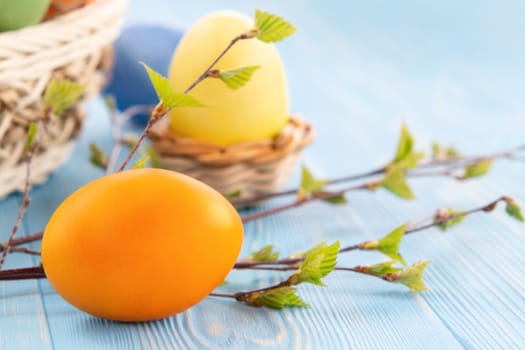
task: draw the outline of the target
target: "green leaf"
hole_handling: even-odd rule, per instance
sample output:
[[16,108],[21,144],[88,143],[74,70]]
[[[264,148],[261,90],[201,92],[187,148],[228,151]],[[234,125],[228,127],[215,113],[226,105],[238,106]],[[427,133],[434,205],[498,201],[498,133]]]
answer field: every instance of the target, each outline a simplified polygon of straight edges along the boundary
[[416,167],[421,159],[424,158],[424,152],[414,152],[416,153],[411,153],[401,160],[395,163],[395,166],[402,169],[408,169]]
[[458,211],[448,208],[443,208],[438,210],[434,216],[434,222],[440,230],[445,231],[456,225],[460,223],[464,220],[465,216],[463,211]]
[[108,165],[109,159],[108,155],[97,145],[95,143],[91,143],[89,146],[90,152],[90,162],[94,165],[104,170],[106,170]]
[[454,147],[448,147],[446,148],[442,146],[438,143],[434,142],[432,146],[432,152],[433,158],[438,159],[443,159],[456,158],[461,155],[460,154]]
[[251,260],[254,261],[271,261],[276,260],[279,256],[279,252],[275,251],[273,245],[266,245],[266,246],[257,251],[251,253]]
[[261,292],[254,292],[242,299],[249,305],[260,307],[266,307],[276,309],[282,309],[286,307],[309,307],[309,305],[302,300],[296,293],[295,287],[280,287],[274,288]]
[[506,201],[506,207],[505,209],[507,214],[512,217],[521,222],[524,222],[525,220],[522,214],[520,205],[515,201],[511,199],[510,199]]
[[[323,199],[323,201],[331,204],[338,205],[344,204],[348,203],[347,199],[343,193],[342,193],[337,194],[337,195],[326,198]],[[327,192],[320,192],[321,195],[328,195],[331,193]]]
[[232,199],[238,198],[242,195],[242,191],[239,189],[226,194],[225,196],[226,198],[231,200]]
[[302,169],[301,183],[298,192],[298,200],[304,199],[318,192],[327,184],[327,180],[316,179],[312,174],[309,169],[305,166],[303,166]]
[[465,172],[463,176],[464,179],[472,178],[481,176],[487,173],[490,169],[493,161],[490,159],[485,159],[487,160],[482,160],[466,167]]
[[153,146],[150,145],[145,148],[146,155],[149,156],[150,166],[153,168],[162,168],[162,165],[159,159],[158,153],[157,152]]
[[361,266],[360,269],[367,273],[378,275],[393,274],[402,271],[402,269],[394,266],[394,264],[397,262],[393,261],[387,261],[389,262],[380,263],[369,266]]
[[405,261],[399,253],[399,246],[406,231],[406,224],[405,224],[398,227],[386,235],[378,241],[376,249],[387,256],[394,260],[406,265]]
[[415,197],[406,180],[403,169],[395,167],[388,171],[384,178],[382,182],[382,187],[401,198],[406,199],[414,199]]
[[412,153],[413,145],[414,143],[413,138],[405,124],[403,124],[402,127],[395,157],[393,163],[398,163],[404,159]]
[[138,169],[145,168],[147,163],[150,159],[149,155],[142,157],[133,163],[131,167],[129,168],[134,169]]
[[310,249],[296,272],[290,277],[289,282],[293,285],[299,284],[304,282],[316,285],[324,286],[324,283],[320,280],[332,272],[337,262],[337,256],[339,252],[340,242],[338,241],[328,247],[324,242]]
[[51,109],[52,113],[56,115],[60,115],[75,102],[78,100],[85,90],[85,86],[76,82],[64,80],[52,80],[47,86],[44,97],[44,107],[47,109]]
[[26,148],[28,148],[29,149],[33,147],[35,142],[38,129],[37,124],[34,122],[30,122],[29,126],[28,127],[27,137],[26,144]]
[[117,110],[115,97],[113,95],[109,94],[108,94],[104,96],[104,101],[106,106],[109,110],[111,112],[116,112]]
[[417,262],[411,266],[405,269],[400,273],[399,278],[396,282],[402,283],[412,291],[415,292],[422,291],[426,291],[427,288],[423,280],[423,275],[425,270],[427,266],[430,262],[429,260],[422,260]]
[[257,9],[255,13],[255,25],[259,32],[258,33],[257,38],[262,41],[266,43],[271,43],[279,41],[293,34],[297,30],[294,26],[281,17],[261,10]]
[[163,76],[152,69],[147,65],[145,63],[141,62],[145,69],[148,75],[157,95],[159,99],[165,107],[171,108],[176,107],[203,107],[204,105],[197,100],[197,99],[190,95],[182,93],[178,93],[173,90],[169,81]]
[[254,73],[257,69],[261,68],[261,66],[256,65],[254,66],[248,66],[231,70],[225,71],[219,71],[219,78],[230,88],[235,90],[245,85],[251,78]]
[[226,280],[225,280],[221,282],[218,287],[221,287],[229,285],[229,282]]

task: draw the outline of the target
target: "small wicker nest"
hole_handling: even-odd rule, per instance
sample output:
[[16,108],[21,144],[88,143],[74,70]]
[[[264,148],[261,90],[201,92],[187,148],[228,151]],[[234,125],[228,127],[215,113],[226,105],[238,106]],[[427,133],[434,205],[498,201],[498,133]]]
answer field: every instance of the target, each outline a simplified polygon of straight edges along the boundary
[[194,139],[177,136],[171,132],[166,118],[159,122],[148,135],[158,155],[160,164],[165,168],[181,172],[198,179],[208,184],[224,194],[240,191],[242,197],[250,197],[278,190],[284,185],[298,161],[302,149],[313,141],[314,135],[314,128],[304,120],[295,116],[291,116],[288,123],[278,135],[271,139],[242,143],[224,147],[202,142]]
[[31,175],[31,183],[40,183],[46,180],[49,174],[64,162],[69,156],[74,139],[78,136],[84,120],[83,106],[86,99],[98,93],[111,66],[111,51],[110,46],[119,33],[127,0],[99,0],[92,4],[40,24],[19,30],[0,33],[0,198],[16,190],[22,190],[25,177],[24,150],[29,122],[42,116],[42,96],[49,81],[53,79],[67,79],[86,85],[86,94],[59,118],[54,118],[50,123],[47,134],[40,143],[39,152],[33,159]]

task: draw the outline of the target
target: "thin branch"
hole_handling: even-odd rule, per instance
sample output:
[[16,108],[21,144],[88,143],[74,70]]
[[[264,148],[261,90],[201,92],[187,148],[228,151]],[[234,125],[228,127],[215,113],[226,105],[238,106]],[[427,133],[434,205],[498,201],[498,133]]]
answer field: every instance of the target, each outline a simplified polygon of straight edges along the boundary
[[151,115],[144,129],[143,129],[136,142],[128,153],[126,157],[118,169],[117,172],[123,171],[126,167],[129,162],[135,154],[153,126],[169,112],[170,108],[165,107],[161,101],[155,107],[151,113]]
[[262,211],[247,215],[242,217],[243,223],[249,222],[281,212],[290,209],[299,207],[307,203],[318,200],[324,200],[337,197],[345,193],[353,191],[369,189],[372,186],[376,184],[376,181],[369,181],[371,182],[364,183],[360,185],[352,186],[333,192],[315,194],[309,197],[294,201],[294,202]]
[[[43,232],[38,232],[29,235],[23,236],[25,237],[14,238],[11,243],[11,247],[17,246],[23,244],[39,240],[43,237]],[[0,251],[3,251],[7,245],[7,242],[4,242],[0,243]]]
[[36,144],[32,149],[28,151],[26,162],[26,171],[23,192],[23,196],[21,205],[19,209],[15,223],[12,229],[7,242],[3,247],[2,253],[0,257],[0,270],[1,270],[7,256],[7,255],[11,249],[12,244],[27,209],[30,204],[31,200],[29,196],[29,192],[31,187],[31,168],[32,160],[37,148]]
[[0,270],[0,280],[21,280],[30,279],[47,278],[44,271],[42,265],[35,266],[26,268],[21,268],[6,270]]
[[115,108],[110,108],[111,132],[112,130],[113,147],[109,158],[108,163],[106,170],[106,174],[112,173],[114,168],[120,154],[122,147],[121,137],[122,131],[122,126],[130,120],[134,116],[140,114],[151,114],[155,106],[140,105],[136,105],[128,108],[124,111],[119,114]]
[[[238,292],[232,294],[224,293],[210,293],[208,296],[234,299],[237,301],[246,301],[247,297],[256,293],[260,293],[279,288],[291,286],[290,279],[286,279],[276,284],[263,288]],[[389,282],[393,282],[399,280],[399,274],[394,273],[376,274],[369,272],[367,268],[362,266],[348,267],[339,267],[337,266],[332,269],[335,271],[341,271],[352,272],[376,278]],[[273,271],[278,271],[283,272],[296,270],[298,266],[253,266],[246,269],[254,270]]]
[[9,250],[9,253],[21,253],[31,255],[40,256],[41,254],[41,252],[40,251],[29,248],[23,247],[17,247],[11,246]]
[[[501,151],[482,155],[463,157],[458,157],[442,159],[431,159],[427,161],[419,163],[415,168],[409,169],[406,173],[406,177],[427,177],[444,176],[453,178],[457,180],[463,180],[463,178],[454,172],[483,160],[508,159],[516,159],[516,153],[525,150],[525,144]],[[279,197],[297,194],[298,188],[247,197],[242,197],[231,199],[232,204],[239,206],[245,206],[252,205],[271,198]],[[327,181],[327,184],[335,184],[347,182],[384,174],[388,171],[388,165],[370,171],[334,179]],[[420,170],[430,168],[439,168],[444,167],[446,169],[425,171]]]
[[184,94],[187,94],[201,82],[210,76],[210,72],[215,66],[222,57],[235,45],[238,41],[246,39],[250,39],[255,36],[249,32],[240,35],[234,38],[226,47],[216,58],[200,76],[192,83],[190,85],[184,92]]
[[[505,195],[482,206],[436,218],[436,215],[417,222],[417,223],[407,228],[403,235],[407,235],[426,230],[437,226],[460,217],[465,217],[478,212],[490,212],[501,202],[508,202],[512,200]],[[292,257],[294,256],[285,258],[268,261],[239,261],[234,265],[234,269],[252,269],[255,267],[261,267],[261,269],[269,269],[270,266],[275,267],[276,265],[287,266],[297,268],[296,264],[303,261],[305,257]],[[340,248],[339,253],[349,252],[357,250],[362,250],[369,241],[364,241],[359,243],[341,248]],[[278,266],[275,270],[279,270]]]
[[[139,136],[137,141],[128,153],[125,159],[117,171],[119,172],[125,169],[130,160],[135,154],[153,126],[157,122],[169,112],[170,108],[164,106],[161,100],[153,110],[146,126]],[[201,82],[209,76],[211,70],[217,63],[238,41],[253,38],[256,33],[248,32],[238,36],[231,41],[228,45],[210,65],[189,87],[184,90],[184,94],[188,93]]]
[[442,224],[460,217],[465,217],[472,214],[479,212],[489,212],[493,210],[500,202],[507,202],[511,199],[507,196],[503,196],[485,205],[479,207],[464,211],[459,212],[444,216],[445,217],[435,219],[435,216],[426,220],[432,220],[430,223],[417,225],[417,226],[410,227],[406,230],[404,234],[406,235],[425,230]]
[[[231,199],[232,204],[241,206],[244,205],[248,205],[260,202],[267,199],[285,196],[297,194],[298,190],[297,188],[293,189],[263,194],[250,197],[244,197],[235,198]],[[337,184],[356,180],[382,174],[385,170],[385,166],[377,169],[362,173],[327,180],[327,184]]]
[[[404,175],[408,178],[435,177],[448,177],[460,181],[466,180],[462,174],[458,174],[457,172],[467,166],[478,163],[479,161],[500,158],[506,158],[514,156],[515,152],[521,151],[525,149],[525,145],[521,145],[507,150],[483,156],[479,156],[464,158],[459,158],[452,161],[446,160],[432,160],[428,162],[420,164],[414,168],[406,170]],[[310,202],[318,200],[324,200],[337,197],[348,192],[359,190],[375,188],[380,185],[380,181],[372,180],[362,184],[349,187],[338,191],[315,194],[307,198],[303,198],[294,202],[252,214],[243,217],[243,222],[248,222],[275,214],[290,209],[298,207]],[[380,174],[386,171],[387,167],[383,167],[378,170],[375,170],[368,173],[363,173],[361,177],[365,177]],[[446,168],[433,170],[419,170],[435,166],[443,166],[448,165]],[[297,191],[289,190],[283,193],[289,194],[297,193]],[[246,200],[239,203],[245,205],[250,202]],[[340,183],[345,180],[337,179]],[[347,179],[353,179],[350,175]],[[231,201],[235,204],[238,203]]]

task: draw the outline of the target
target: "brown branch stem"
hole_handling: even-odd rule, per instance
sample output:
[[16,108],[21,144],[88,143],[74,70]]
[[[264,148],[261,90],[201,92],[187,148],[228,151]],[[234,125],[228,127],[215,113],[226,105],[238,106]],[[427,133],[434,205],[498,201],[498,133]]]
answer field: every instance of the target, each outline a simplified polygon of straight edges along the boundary
[[20,280],[31,279],[46,278],[45,273],[41,265],[25,268],[20,268],[5,270],[0,270],[0,279],[5,281],[10,280]]
[[[256,293],[261,293],[282,287],[287,287],[292,286],[289,279],[287,279],[275,284],[267,287],[251,290],[243,291],[231,294],[225,293],[210,293],[208,296],[234,299],[238,301],[246,301],[246,298]],[[396,274],[389,273],[383,274],[377,274],[369,272],[366,267],[361,266],[349,267],[343,267],[335,266],[332,271],[341,271],[352,272],[381,279],[388,282],[392,282],[398,280],[399,276]],[[284,272],[289,271],[296,270],[297,266],[253,266],[246,269],[269,271],[280,271]]]
[[[406,229],[404,235],[407,235],[426,230],[437,226],[460,217],[465,217],[478,212],[490,212],[501,202],[508,202],[513,200],[509,197],[503,196],[482,206],[448,215],[435,219],[436,215],[419,222],[415,225]],[[239,261],[234,265],[234,269],[253,269],[256,267],[262,267],[259,269],[273,269],[278,270],[282,267],[291,268],[296,268],[298,263],[303,261],[305,257],[292,257],[294,256],[285,258],[268,261]],[[343,253],[358,250],[367,250],[363,247],[370,241],[364,241],[359,243],[341,248],[340,248],[339,253]],[[438,213],[439,209],[435,212]],[[428,223],[427,221],[432,221]]]
[[0,270],[1,270],[7,256],[12,247],[13,242],[27,209],[30,204],[31,200],[29,196],[29,192],[31,187],[31,166],[33,157],[35,152],[36,152],[39,144],[35,143],[28,152],[26,160],[26,171],[23,192],[22,202],[17,215],[15,222],[8,239],[6,243],[3,247],[2,253],[0,257]]
[[[232,204],[237,205],[248,205],[256,203],[267,199],[297,194],[298,188],[281,191],[263,194],[258,195],[250,197],[244,197],[235,198],[231,200]],[[377,169],[362,173],[351,175],[341,177],[327,180],[327,184],[331,184],[330,185],[353,181],[381,174],[385,172],[386,167],[382,167]]]
[[[125,169],[127,165],[136,152],[148,134],[153,125],[169,112],[170,108],[163,105],[161,100],[153,110],[147,124],[139,136],[137,141],[128,153],[125,159],[117,171],[119,172]],[[240,35],[233,39],[227,46],[199,77],[184,90],[184,94],[187,94],[201,82],[209,76],[211,70],[218,62],[238,41],[255,37],[251,32],[247,32]]]
[[110,108],[111,131],[112,135],[113,143],[113,147],[111,153],[109,157],[108,164],[106,170],[106,174],[112,173],[121,151],[122,147],[121,137],[122,131],[122,126],[130,120],[134,116],[143,113],[147,114],[151,114],[154,109],[154,106],[139,105],[135,105],[128,108],[126,110],[119,114],[115,108]]
[[[41,239],[43,235],[43,232],[38,232],[23,237],[15,238],[12,240],[11,245],[11,249],[15,246],[31,242],[36,241]],[[4,242],[0,243],[0,251],[3,251],[7,245],[7,242]]]
[[308,197],[297,200],[291,203],[269,209],[244,216],[242,218],[243,223],[252,221],[278,213],[290,209],[299,207],[307,203],[318,200],[324,200],[336,197],[348,192],[359,190],[363,190],[368,189],[376,183],[376,181],[371,181],[362,184],[348,187],[334,192],[320,193],[312,195]]
[[[463,180],[462,176],[453,172],[459,170],[466,166],[471,165],[483,160],[493,159],[492,160],[505,158],[506,159],[514,159],[516,153],[525,150],[525,144],[505,150],[488,154],[465,157],[461,157],[442,159],[431,159],[425,162],[419,163],[416,167],[411,169],[406,172],[406,177],[426,177],[445,176],[453,178],[457,180]],[[268,199],[273,198],[297,194],[298,188],[280,191],[248,197],[242,197],[231,199],[232,204],[239,206],[246,206],[255,204]],[[376,169],[361,173],[328,180],[327,183],[331,185],[341,183],[352,181],[379,175],[387,173],[388,165]],[[421,171],[422,169],[431,168],[438,168],[443,166],[445,169],[432,170],[428,171]]]
[[249,39],[255,37],[249,33],[244,33],[234,38],[212,62],[200,76],[192,83],[191,83],[189,87],[184,90],[184,94],[187,94],[201,82],[210,76],[210,72],[224,55],[240,40]]

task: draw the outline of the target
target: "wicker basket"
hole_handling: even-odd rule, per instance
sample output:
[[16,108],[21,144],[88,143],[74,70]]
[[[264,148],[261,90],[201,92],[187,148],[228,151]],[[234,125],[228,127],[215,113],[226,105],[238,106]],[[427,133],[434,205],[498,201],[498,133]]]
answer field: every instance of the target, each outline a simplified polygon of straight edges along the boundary
[[118,34],[121,26],[126,0],[98,0],[94,3],[49,21],[19,30],[0,33],[0,198],[23,187],[25,172],[23,161],[27,130],[30,121],[40,117],[42,109],[42,95],[50,79],[69,79],[86,85],[86,92],[82,99],[66,111],[61,118],[53,118],[48,130],[40,145],[40,152],[33,158],[31,178],[32,183],[40,183],[46,180],[49,174],[64,162],[69,156],[74,139],[78,136],[84,120],[83,107],[85,100],[99,92],[111,65],[111,44]]
[[243,143],[225,147],[201,142],[193,139],[176,136],[171,132],[166,118],[159,122],[148,135],[159,157],[159,161],[163,167],[181,172],[203,181],[224,194],[240,191],[241,197],[249,197],[275,191],[282,187],[297,164],[301,150],[313,141],[314,135],[314,128],[303,119],[292,116],[284,129],[273,139]]

